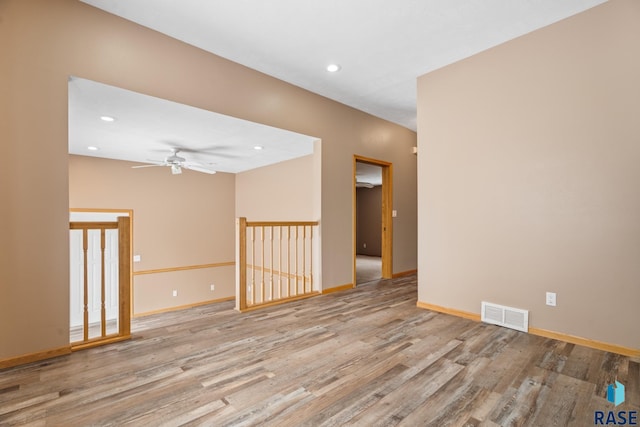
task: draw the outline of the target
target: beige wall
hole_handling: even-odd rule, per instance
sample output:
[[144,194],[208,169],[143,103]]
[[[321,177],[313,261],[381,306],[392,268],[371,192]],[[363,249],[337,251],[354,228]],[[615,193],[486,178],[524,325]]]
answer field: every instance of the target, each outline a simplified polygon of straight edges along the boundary
[[[613,0],[603,5],[460,62],[421,77],[418,91],[419,171],[419,301],[479,314],[481,300],[530,309],[530,326],[638,349],[640,345],[640,190],[640,119],[640,2],[633,0]],[[549,307],[544,304],[546,291],[557,292],[558,307]]]
[[319,193],[316,183],[321,177],[315,176],[314,162],[316,154],[314,154],[236,174],[236,217],[246,217],[248,221],[316,221],[320,219],[320,213],[314,200]]
[[[321,141],[315,141],[313,154],[240,173],[236,175],[236,217],[245,217],[249,221],[318,221],[321,225],[321,203],[320,199],[321,191]],[[321,252],[322,236],[319,234],[320,224],[313,232],[313,267],[314,274],[313,281],[315,290],[321,290],[323,286],[321,268]]]
[[356,239],[356,253],[359,254],[373,256],[381,256],[382,252],[382,188],[380,185],[372,188],[357,188],[356,191],[357,204],[356,208],[357,212]]
[[[184,170],[181,175],[172,175],[168,168],[131,169],[134,163],[71,155],[69,159],[69,208],[96,209],[133,209],[133,254],[140,255],[141,261],[133,264],[134,274],[133,289],[134,314],[234,296],[234,265],[194,270],[136,275],[141,272],[162,269],[229,263],[235,260],[234,204],[235,200],[235,175],[223,173],[211,175]],[[171,296],[173,289],[178,291],[178,297]],[[215,291],[210,291],[210,283],[215,285]]]
[[415,188],[416,163],[410,148],[417,144],[415,133],[192,47],[74,0],[5,0],[0,2],[0,137],[4,156],[12,159],[1,167],[0,197],[2,204],[0,256],[2,271],[0,294],[0,359],[66,346],[68,342],[69,264],[67,223],[69,203],[68,177],[67,78],[72,75],[177,102],[317,137],[322,140],[321,227],[323,246],[323,284],[325,288],[350,283],[352,279],[352,155],[357,154],[391,162],[395,165],[394,186],[394,206],[408,214],[394,222],[394,271],[415,269],[416,255]]

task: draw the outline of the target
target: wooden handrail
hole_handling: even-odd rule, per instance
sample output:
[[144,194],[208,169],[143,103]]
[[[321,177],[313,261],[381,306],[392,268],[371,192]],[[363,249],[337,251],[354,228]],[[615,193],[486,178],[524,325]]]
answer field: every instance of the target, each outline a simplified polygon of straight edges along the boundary
[[314,289],[314,270],[314,234],[313,229],[319,225],[319,221],[248,221],[244,218],[237,218],[237,240],[236,269],[237,309],[242,311],[317,294],[318,290]]
[[91,230],[114,229],[118,229],[118,222],[69,222],[69,229]]
[[[130,246],[130,217],[118,217],[117,222],[69,222],[69,229],[82,231],[82,266],[83,270],[82,285],[83,298],[82,305],[82,340],[70,343],[72,350],[98,345],[117,340],[130,338],[130,295],[131,273]],[[118,333],[108,333],[106,325],[107,321],[106,269],[105,258],[107,246],[105,230],[116,230],[118,245],[118,275],[117,279],[118,307],[117,321]],[[89,337],[89,293],[88,260],[89,248],[88,241],[89,231],[99,231],[99,253],[100,263],[99,288],[96,292],[99,296],[99,317],[100,331],[98,337]]]
[[319,225],[319,221],[254,221],[250,222],[246,222],[246,227],[258,227],[279,226],[315,226]]

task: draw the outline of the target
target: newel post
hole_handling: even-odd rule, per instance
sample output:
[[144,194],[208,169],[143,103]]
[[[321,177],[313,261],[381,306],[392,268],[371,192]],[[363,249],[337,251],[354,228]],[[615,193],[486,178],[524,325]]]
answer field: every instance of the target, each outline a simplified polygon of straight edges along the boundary
[[131,270],[131,243],[130,236],[131,218],[121,216],[117,218],[118,223],[119,269],[119,323],[119,332],[120,336],[130,336],[131,332],[130,326],[131,310],[132,268]]
[[247,278],[246,253],[246,235],[247,219],[244,217],[236,218],[236,287],[236,310],[241,311],[245,310],[247,307],[247,300],[246,295],[247,291],[246,282]]

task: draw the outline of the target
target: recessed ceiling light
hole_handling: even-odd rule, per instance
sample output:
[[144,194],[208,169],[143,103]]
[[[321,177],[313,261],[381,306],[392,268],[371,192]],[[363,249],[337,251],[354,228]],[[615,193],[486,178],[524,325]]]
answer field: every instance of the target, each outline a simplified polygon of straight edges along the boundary
[[111,122],[115,121],[115,118],[110,116],[101,116],[100,119],[106,122]]
[[327,71],[331,73],[334,73],[340,70],[341,68],[341,66],[337,64],[329,64],[326,68]]
[[87,150],[94,151],[98,151],[99,149],[98,147],[94,146],[89,146],[88,145]]
[[259,145],[257,145],[253,147],[255,151],[256,150],[263,150],[264,147]]

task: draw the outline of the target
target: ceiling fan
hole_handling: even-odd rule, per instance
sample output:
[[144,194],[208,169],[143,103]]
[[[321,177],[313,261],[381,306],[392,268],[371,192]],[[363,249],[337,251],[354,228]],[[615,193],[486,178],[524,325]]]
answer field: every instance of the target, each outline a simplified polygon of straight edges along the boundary
[[182,169],[186,169],[209,174],[215,174],[216,170],[209,169],[199,163],[189,162],[184,158],[179,156],[178,153],[182,150],[177,148],[171,149],[171,154],[162,161],[150,160],[149,161],[155,164],[146,165],[132,166],[132,168],[141,168],[161,166],[166,166],[171,168],[172,174],[182,174]]

